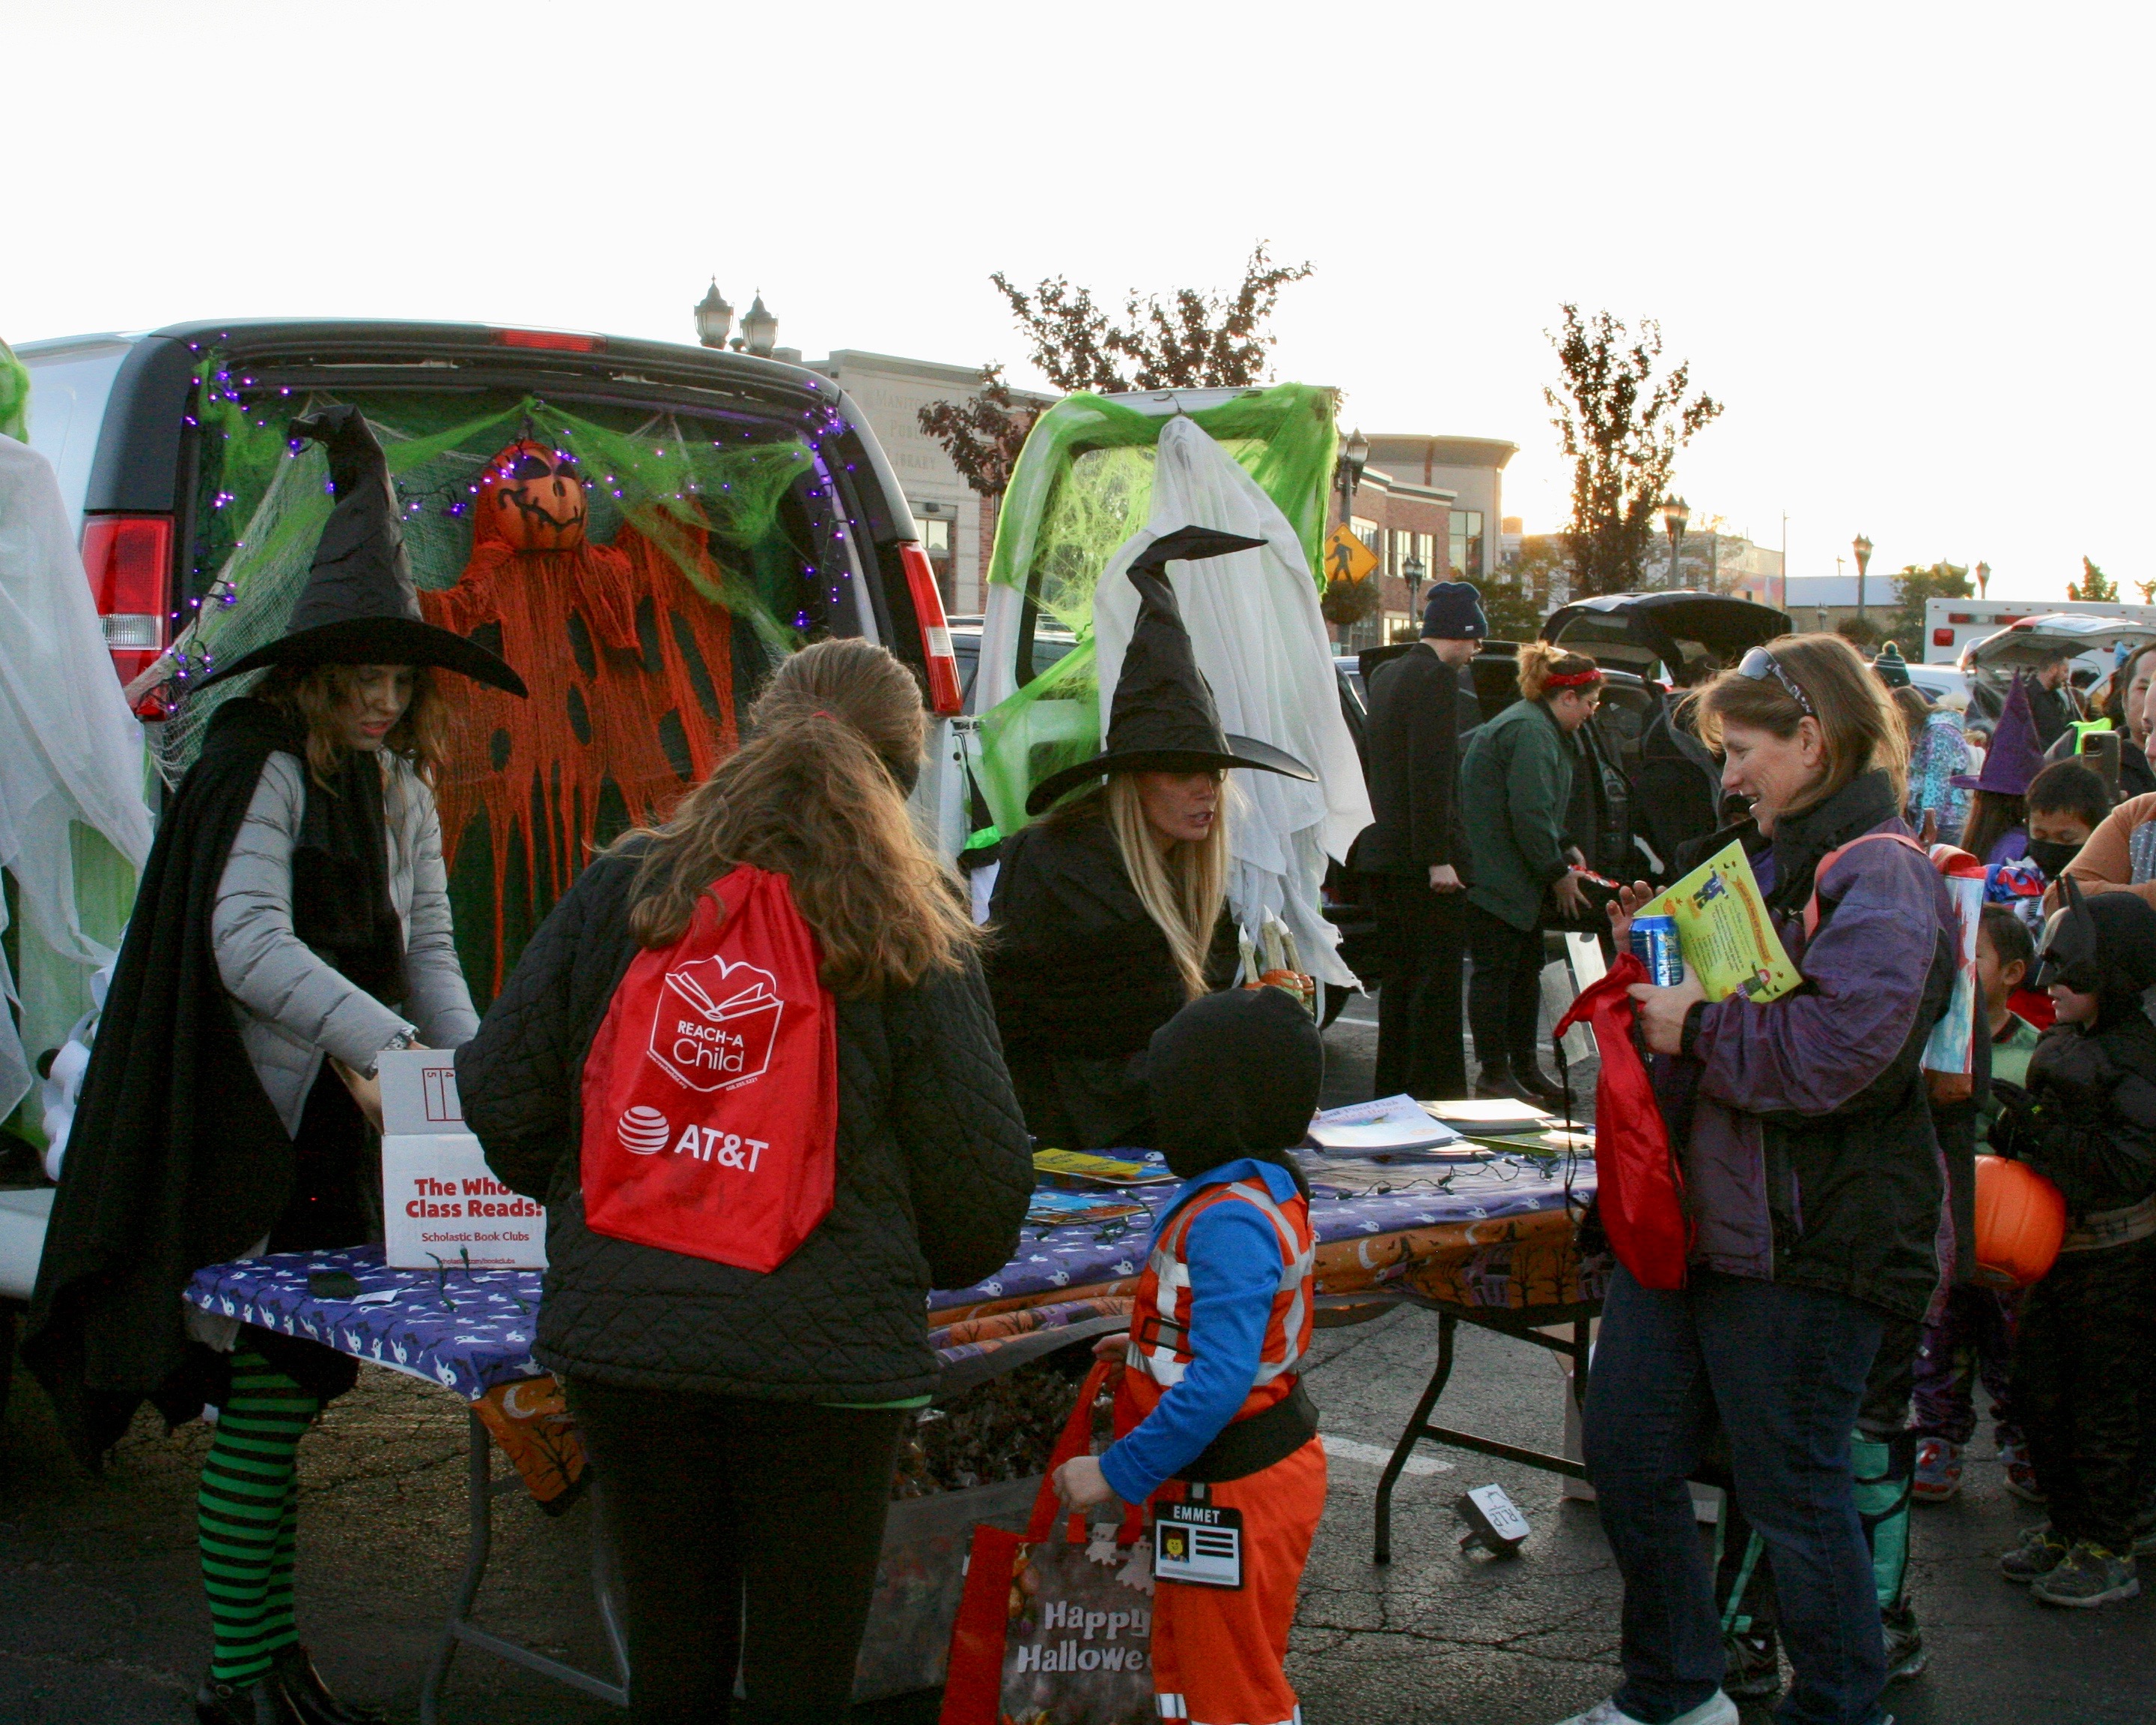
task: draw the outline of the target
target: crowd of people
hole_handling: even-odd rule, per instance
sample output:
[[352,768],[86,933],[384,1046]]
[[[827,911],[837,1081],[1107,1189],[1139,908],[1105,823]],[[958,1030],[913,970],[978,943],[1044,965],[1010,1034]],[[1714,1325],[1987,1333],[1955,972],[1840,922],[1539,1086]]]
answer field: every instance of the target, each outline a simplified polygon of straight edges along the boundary
[[[1178,535],[1131,566],[1140,609],[1101,749],[1032,790],[1037,819],[1006,842],[986,927],[907,810],[926,745],[912,675],[880,646],[830,639],[786,659],[756,701],[740,747],[660,824],[630,832],[593,860],[475,1014],[452,937],[431,790],[445,671],[521,692],[510,666],[419,618],[379,450],[348,410],[308,428],[330,444],[337,502],[311,583],[281,639],[220,674],[270,668],[268,680],[224,707],[165,814],[84,1088],[26,1350],[86,1459],[108,1448],[145,1398],[173,1420],[215,1409],[198,1528],[213,1647],[195,1702],[203,1725],[352,1725],[380,1716],[338,1697],[293,1621],[296,1468],[302,1434],[353,1378],[353,1362],[321,1344],[182,1308],[186,1277],[205,1264],[379,1237],[369,1128],[385,1052],[454,1046],[465,1116],[497,1177],[547,1204],[548,1269],[535,1357],[566,1385],[619,1556],[637,1722],[844,1717],[865,1627],[897,1444],[937,1384],[924,1300],[993,1274],[1015,1251],[1034,1184],[1034,1147],[1153,1148],[1182,1183],[1158,1219],[1127,1330],[1100,1351],[1120,1367],[1112,1442],[1055,1477],[1079,1510],[1196,1497],[1241,1528],[1240,1585],[1158,1584],[1152,1618],[1160,1715],[1204,1725],[1285,1725],[1301,1713],[1284,1663],[1300,1578],[1327,1496],[1317,1415],[1300,1373],[1313,1328],[1310,1188],[1295,1148],[1319,1096],[1322,1045],[1295,986],[1240,988],[1225,833],[1234,770],[1312,776],[1292,757],[1224,732],[1177,608],[1167,565],[1222,550]],[[1586,1464],[1623,1579],[1622,1681],[1573,1725],[1734,1725],[1735,1698],[1774,1694],[1798,1725],[1872,1725],[1927,1653],[1905,1583],[1912,1502],[1950,1497],[1991,1396],[2010,1486],[2050,1517],[1999,1562],[2049,1604],[2087,1608],[2137,1591],[2136,1553],[2156,1549],[2147,1333],[2156,1250],[2156,783],[2112,805],[2112,779],[2045,752],[2055,667],[2015,685],[1979,763],[1958,715],[1888,684],[1836,636],[1785,637],[1726,667],[1686,666],[1641,752],[1668,878],[1738,843],[1804,986],[1779,999],[1708,1001],[1697,978],[1631,990],[1683,1176],[1693,1245],[1685,1286],[1611,1273],[1585,1409]],[[1622,944],[1654,883],[1599,875],[1621,803],[1590,740],[1604,674],[1591,658],[1540,643],[1520,649],[1517,700],[1485,723],[1459,675],[1488,634],[1474,590],[1440,583],[1419,640],[1373,680],[1368,706],[1373,817],[1353,861],[1385,929],[1377,1089],[1548,1101],[1537,1036],[1546,932],[1591,929]],[[604,1094],[624,999],[655,961],[728,968],[789,939],[814,953],[798,1141],[760,1146],[821,1204],[773,1264],[701,1249],[622,1194],[668,1158],[624,1165]],[[2058,1266],[2017,1300],[1972,1282],[1971,1187],[1979,1145],[2048,1179],[2070,1213]],[[1989,1074],[1936,1096],[1920,1060],[1958,966],[1954,913],[1924,840],[1978,851],[1991,902],[1976,952]],[[2118,784],[2148,774],[2145,658],[2121,668]],[[1702,1545],[1688,1481],[1717,1470],[1731,1491],[1718,1566]]]

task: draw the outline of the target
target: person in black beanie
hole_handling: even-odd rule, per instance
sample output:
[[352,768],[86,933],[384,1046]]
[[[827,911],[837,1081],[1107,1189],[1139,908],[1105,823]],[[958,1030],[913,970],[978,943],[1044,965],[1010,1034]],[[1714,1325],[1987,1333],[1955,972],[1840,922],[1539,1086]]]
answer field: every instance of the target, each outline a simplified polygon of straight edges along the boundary
[[1234,1586],[1192,1584],[1158,1570],[1151,1658],[1163,1719],[1281,1721],[1301,1717],[1296,1694],[1281,1670],[1302,1568],[1325,1502],[1326,1457],[1298,1370],[1312,1335],[1315,1249],[1306,1183],[1290,1147],[1303,1141],[1319,1096],[1323,1060],[1320,1033],[1298,999],[1267,987],[1216,993],[1192,1001],[1150,1039],[1147,1080],[1158,1146],[1183,1182],[1155,1227],[1127,1337],[1107,1337],[1096,1352],[1126,1359],[1116,1399],[1116,1441],[1102,1455],[1075,1457],[1056,1471],[1056,1487],[1070,1504],[1205,1502],[1241,1527],[1240,1567]]
[[1375,1096],[1406,1092],[1423,1100],[1467,1095],[1461,1014],[1461,965],[1466,941],[1463,882],[1457,866],[1466,853],[1457,833],[1458,676],[1489,631],[1476,590],[1466,583],[1442,582],[1430,589],[1417,648],[1378,667],[1372,676],[1367,734],[1373,823],[1362,834],[1354,854],[1357,870],[1370,878],[1387,963],[1378,1000],[1379,1034],[1373,1083]]

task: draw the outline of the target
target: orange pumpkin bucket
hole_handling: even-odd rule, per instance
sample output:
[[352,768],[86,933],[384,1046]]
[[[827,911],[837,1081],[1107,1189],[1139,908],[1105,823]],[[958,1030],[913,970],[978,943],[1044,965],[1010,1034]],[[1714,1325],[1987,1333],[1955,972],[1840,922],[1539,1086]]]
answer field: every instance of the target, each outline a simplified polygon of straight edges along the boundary
[[2020,1163],[1989,1154],[1975,1158],[1974,1230],[1977,1280],[1991,1286],[2008,1289],[2025,1287],[2042,1279],[2055,1264],[2066,1232],[2066,1204],[2056,1184]]

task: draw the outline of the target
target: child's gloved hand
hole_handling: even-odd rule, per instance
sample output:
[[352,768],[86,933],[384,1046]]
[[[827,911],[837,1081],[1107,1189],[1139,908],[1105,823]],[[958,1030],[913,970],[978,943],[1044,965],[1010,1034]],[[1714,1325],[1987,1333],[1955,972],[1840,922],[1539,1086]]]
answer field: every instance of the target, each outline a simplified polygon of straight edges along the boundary
[[1087,1455],[1071,1458],[1055,1471],[1053,1482],[1060,1497],[1072,1509],[1080,1510],[1116,1501],[1114,1491],[1106,1480],[1097,1457]]

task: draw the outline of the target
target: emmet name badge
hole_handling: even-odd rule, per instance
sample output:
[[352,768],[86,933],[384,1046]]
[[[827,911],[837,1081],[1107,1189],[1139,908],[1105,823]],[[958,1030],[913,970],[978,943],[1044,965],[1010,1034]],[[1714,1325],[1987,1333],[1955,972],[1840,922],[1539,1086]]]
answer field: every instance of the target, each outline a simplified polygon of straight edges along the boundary
[[1206,1502],[1184,1501],[1158,1506],[1154,1523],[1154,1579],[1235,1589],[1242,1588],[1242,1517],[1240,1511]]

